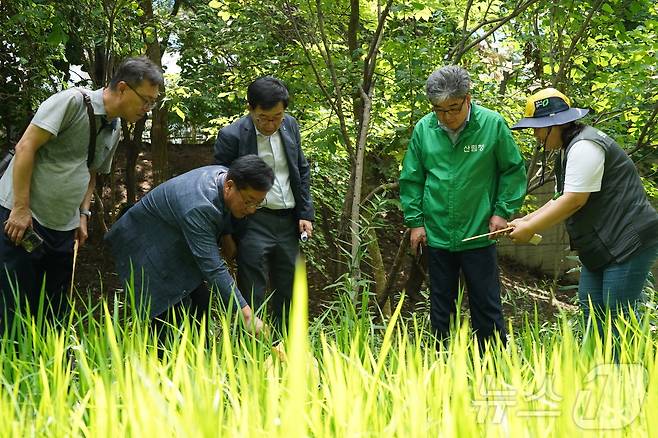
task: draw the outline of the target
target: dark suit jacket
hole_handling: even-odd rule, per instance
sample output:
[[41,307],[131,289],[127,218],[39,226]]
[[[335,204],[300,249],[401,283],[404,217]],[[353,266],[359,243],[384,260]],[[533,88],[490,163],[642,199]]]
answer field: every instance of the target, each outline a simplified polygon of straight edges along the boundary
[[110,243],[120,278],[129,282],[134,271],[135,298],[138,303],[150,304],[150,317],[157,316],[189,294],[205,280],[218,293],[227,306],[231,299],[242,307],[247,303],[238,289],[221,256],[217,241],[230,220],[231,215],[224,203],[223,194],[225,167],[217,166],[206,166],[188,172],[163,183],[152,190],[122,216],[105,236],[105,240]]
[[[299,127],[295,119],[286,114],[279,130],[284,147],[290,174],[290,182],[295,202],[294,214],[297,219],[314,221],[314,210],[310,190],[310,167],[302,151]],[[256,130],[250,115],[246,115],[220,130],[214,149],[215,164],[228,166],[238,157],[249,154],[258,154]]]

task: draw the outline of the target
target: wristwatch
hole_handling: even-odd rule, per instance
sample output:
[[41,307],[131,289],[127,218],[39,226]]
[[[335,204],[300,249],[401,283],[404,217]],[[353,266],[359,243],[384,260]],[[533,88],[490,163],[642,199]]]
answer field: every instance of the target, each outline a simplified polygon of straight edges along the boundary
[[92,214],[90,210],[82,210],[81,208],[80,212],[80,216],[81,215],[87,216],[88,219],[90,219]]

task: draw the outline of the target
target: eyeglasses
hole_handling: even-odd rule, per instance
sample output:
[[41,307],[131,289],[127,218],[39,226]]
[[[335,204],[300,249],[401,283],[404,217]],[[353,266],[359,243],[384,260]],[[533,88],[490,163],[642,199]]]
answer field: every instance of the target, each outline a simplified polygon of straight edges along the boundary
[[237,190],[238,192],[242,200],[242,201],[247,208],[252,208],[257,209],[262,207],[266,205],[267,201],[265,197],[262,201],[255,201],[251,200],[247,201],[238,188]]
[[157,105],[157,100],[150,98],[145,97],[141,94],[127,82],[125,82],[128,87],[141,99],[144,108],[150,111],[152,109]]
[[459,106],[459,107],[446,110],[441,109],[436,105],[433,104],[432,107],[433,111],[438,115],[436,116],[445,115],[453,115],[453,116],[458,114],[462,111],[464,104],[466,100],[466,96],[464,98]]

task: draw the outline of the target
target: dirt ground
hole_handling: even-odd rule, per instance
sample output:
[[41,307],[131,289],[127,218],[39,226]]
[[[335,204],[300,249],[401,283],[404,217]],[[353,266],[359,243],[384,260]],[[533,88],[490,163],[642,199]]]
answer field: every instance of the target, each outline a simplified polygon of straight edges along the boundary
[[[518,265],[508,259],[501,259],[500,264],[503,302],[505,317],[511,320],[514,326],[522,325],[525,315],[533,319],[535,306],[542,321],[554,321],[557,314],[562,310],[575,311],[574,292],[557,291],[553,298],[550,293],[551,281]],[[99,233],[92,231],[93,238],[80,250],[76,269],[75,282],[78,291],[84,291],[81,296],[91,296],[94,300],[103,295],[110,297],[122,287],[114,269],[114,265],[108,249],[103,243]],[[194,168],[210,164],[212,160],[212,145],[170,145],[169,158],[173,177]],[[334,291],[325,289],[327,282],[325,277],[312,266],[308,266],[309,304],[310,316],[319,315],[329,302],[336,299]],[[392,212],[386,219],[392,224],[390,229],[379,230],[381,251],[384,259],[384,266],[391,266],[401,240],[402,218]],[[149,151],[141,153],[138,162],[139,191],[143,194],[151,188],[147,177],[150,173]],[[122,151],[118,152],[116,159],[115,179],[119,184],[123,183],[125,163]],[[426,311],[428,304],[421,296],[419,301],[408,301],[405,306],[405,312]],[[395,290],[401,290],[406,279],[406,271],[399,274]],[[462,304],[467,315],[467,297]],[[105,208],[109,208],[106,199]]]

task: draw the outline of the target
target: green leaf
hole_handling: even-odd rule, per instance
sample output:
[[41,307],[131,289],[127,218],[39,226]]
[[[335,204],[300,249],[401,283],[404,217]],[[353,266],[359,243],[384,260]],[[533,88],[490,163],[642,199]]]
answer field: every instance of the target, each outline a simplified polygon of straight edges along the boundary
[[424,9],[414,12],[413,17],[417,19],[417,20],[421,20],[428,21],[432,16],[433,11],[429,8],[424,8]]
[[175,113],[180,117],[182,121],[185,121],[185,114],[181,109],[180,107],[176,106],[173,108],[172,108]]
[[61,44],[65,44],[68,40],[68,35],[64,31],[60,23],[55,23],[51,32],[48,36],[47,41],[51,46],[57,46]]

